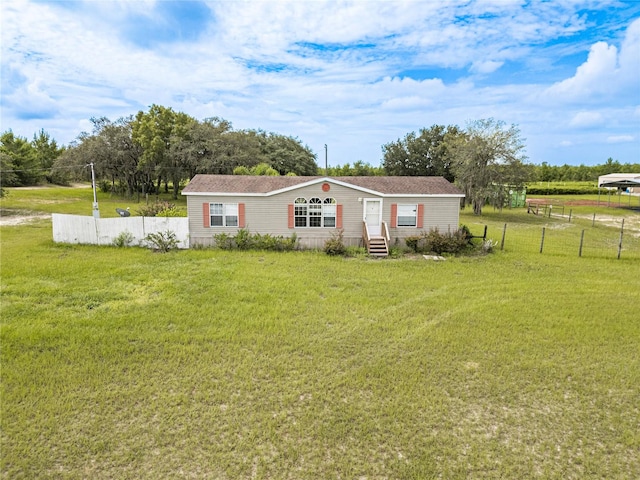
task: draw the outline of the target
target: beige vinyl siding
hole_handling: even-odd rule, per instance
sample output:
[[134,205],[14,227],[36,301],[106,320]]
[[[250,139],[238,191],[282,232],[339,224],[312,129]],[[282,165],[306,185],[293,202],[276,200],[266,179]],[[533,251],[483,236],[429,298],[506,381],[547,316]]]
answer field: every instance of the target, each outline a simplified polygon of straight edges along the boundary
[[245,203],[245,224],[247,229],[254,233],[289,236],[295,232],[301,244],[308,248],[322,248],[325,241],[339,230],[335,228],[313,227],[288,228],[288,206],[299,197],[309,199],[315,197],[323,200],[328,197],[334,198],[337,204],[342,206],[342,221],[345,243],[349,245],[360,245],[362,241],[362,203],[357,200],[365,196],[362,192],[338,185],[332,184],[329,192],[323,192],[321,183],[274,195],[265,196],[188,196],[187,201],[191,240],[193,244],[213,245],[213,235],[224,232],[230,234],[236,234],[238,227],[203,227],[202,203]]
[[412,197],[388,197],[384,199],[383,208],[383,221],[387,222],[388,226],[392,226],[391,217],[391,209],[392,204],[403,205],[416,205],[420,203],[424,205],[423,218],[423,227],[400,227],[390,228],[390,234],[393,245],[396,238],[400,241],[409,236],[417,235],[422,232],[431,230],[436,228],[441,232],[456,231],[459,226],[459,219],[460,199],[456,197],[452,198],[444,197],[424,197],[420,198]]
[[233,235],[238,231],[238,227],[214,227],[204,228],[202,203],[245,203],[245,226],[250,232],[288,237],[295,233],[301,245],[307,248],[322,248],[326,240],[339,231],[337,228],[311,227],[288,228],[288,208],[299,196],[308,199],[315,197],[323,200],[328,197],[335,198],[337,204],[342,206],[342,221],[344,242],[348,245],[362,245],[363,199],[378,198],[382,200],[382,219],[390,227],[391,204],[415,204],[422,203],[424,207],[423,228],[410,227],[402,228],[389,228],[392,244],[397,237],[399,242],[406,237],[436,228],[443,232],[457,230],[459,221],[459,197],[383,197],[344,186],[331,183],[329,192],[322,191],[322,182],[270,196],[242,196],[188,195],[187,202],[191,245],[210,245],[214,244],[213,235],[224,232]]

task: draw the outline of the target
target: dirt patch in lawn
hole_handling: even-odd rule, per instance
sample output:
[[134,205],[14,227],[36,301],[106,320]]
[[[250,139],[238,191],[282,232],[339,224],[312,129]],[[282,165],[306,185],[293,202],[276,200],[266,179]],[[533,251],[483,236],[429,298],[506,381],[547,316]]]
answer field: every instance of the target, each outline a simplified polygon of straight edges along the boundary
[[38,220],[51,218],[51,214],[48,213],[36,212],[28,210],[16,209],[0,209],[0,226],[14,226],[32,222]]
[[49,184],[35,185],[31,186],[17,187],[11,187],[12,189],[19,190],[38,190],[50,188],[91,188],[92,186],[91,184],[81,183],[71,183],[70,185],[64,186]]

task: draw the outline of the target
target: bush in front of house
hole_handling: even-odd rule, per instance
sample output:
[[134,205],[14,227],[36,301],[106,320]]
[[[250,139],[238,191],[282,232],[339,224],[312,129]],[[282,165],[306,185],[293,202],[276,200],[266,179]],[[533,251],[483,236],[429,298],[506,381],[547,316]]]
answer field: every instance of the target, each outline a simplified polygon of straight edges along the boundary
[[156,251],[164,253],[177,248],[179,243],[175,232],[168,230],[164,232],[151,233],[146,236],[145,240],[150,247]]
[[251,234],[248,229],[244,228],[238,230],[235,236],[227,233],[221,233],[213,236],[216,247],[225,250],[258,250],[281,251],[288,251],[295,250],[298,245],[297,236],[294,232],[290,237],[276,236],[268,234]]
[[113,245],[120,248],[127,247],[131,246],[135,239],[131,232],[125,230],[118,235],[113,241]]
[[342,229],[335,233],[332,233],[330,238],[325,241],[324,248],[324,252],[329,255],[344,255],[346,252],[346,247],[344,244],[343,235],[344,233]]
[[419,235],[407,237],[405,241],[408,247],[415,253],[429,254],[435,254],[440,255],[445,253],[454,255],[459,254],[474,248],[472,247],[470,230],[464,226],[454,232],[441,233],[437,229],[433,229],[427,232],[423,232]]

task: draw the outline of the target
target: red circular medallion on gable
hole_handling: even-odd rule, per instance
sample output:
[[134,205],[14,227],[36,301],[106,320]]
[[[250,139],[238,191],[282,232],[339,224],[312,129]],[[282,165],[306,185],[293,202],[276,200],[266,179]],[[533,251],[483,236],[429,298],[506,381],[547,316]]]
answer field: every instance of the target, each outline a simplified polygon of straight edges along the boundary
[[322,189],[324,192],[328,192],[330,190],[330,186],[329,184],[325,182],[324,184],[323,182]]

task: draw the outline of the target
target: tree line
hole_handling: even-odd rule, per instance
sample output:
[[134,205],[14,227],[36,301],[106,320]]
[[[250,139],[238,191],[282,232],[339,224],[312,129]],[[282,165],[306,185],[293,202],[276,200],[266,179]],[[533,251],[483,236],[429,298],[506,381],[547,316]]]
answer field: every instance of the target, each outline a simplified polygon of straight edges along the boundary
[[139,111],[137,115],[119,119],[113,122],[106,118],[92,119],[93,132],[82,134],[56,161],[53,166],[63,181],[82,173],[89,161],[93,163],[96,175],[102,182],[102,186],[122,195],[130,196],[136,193],[159,193],[163,187],[177,197],[180,187],[197,173],[230,174],[239,166],[251,168],[263,162],[279,174],[314,175],[317,171],[315,154],[295,138],[254,130],[234,130],[230,122],[216,117],[200,121],[184,113],[162,106],[152,105],[147,112]]
[[622,164],[611,159],[601,166],[551,166],[546,163],[538,166],[526,162],[523,140],[517,127],[494,119],[473,120],[464,130],[454,125],[436,125],[414,132],[382,146],[382,163],[376,167],[361,161],[325,169],[318,168],[316,155],[296,138],[257,130],[235,130],[229,121],[216,117],[199,120],[167,107],[152,105],[148,111],[113,121],[103,117],[92,119],[93,131],[83,133],[67,147],[59,147],[43,129],[30,142],[7,131],[0,138],[1,181],[3,187],[32,185],[45,181],[61,184],[90,179],[89,163],[93,168],[101,189],[125,196],[149,193],[171,192],[175,198],[184,184],[197,173],[260,175],[314,175],[323,174],[332,176],[375,175],[442,176],[459,185],[465,192],[467,203],[473,205],[475,213],[480,213],[484,204],[502,205],[510,189],[532,181],[596,180],[599,175],[616,172],[640,172],[640,164]]

